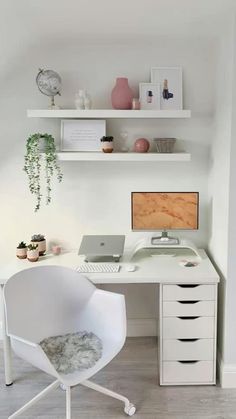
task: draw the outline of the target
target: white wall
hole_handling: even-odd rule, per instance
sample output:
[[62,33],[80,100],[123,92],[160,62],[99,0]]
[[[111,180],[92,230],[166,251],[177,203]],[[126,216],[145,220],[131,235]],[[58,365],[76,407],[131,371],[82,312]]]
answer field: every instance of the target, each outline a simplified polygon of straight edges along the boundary
[[209,208],[209,221],[210,225],[209,250],[212,257],[221,275],[221,281],[219,287],[218,340],[218,345],[220,356],[224,361],[225,355],[225,330],[227,299],[228,292],[226,282],[228,274],[228,254],[229,248],[228,244],[229,224],[229,190],[230,168],[231,140],[232,108],[233,63],[233,27],[234,23],[232,18],[228,23],[228,28],[223,34],[219,42],[218,57],[216,68],[216,96],[214,122],[214,138],[212,143],[210,161],[209,184],[209,198],[211,204]]
[[[130,192],[136,190],[159,191],[200,191],[200,231],[186,234],[200,246],[206,247],[208,236],[208,210],[209,204],[207,193],[208,150],[212,135],[211,118],[214,106],[214,73],[216,56],[215,45],[212,41],[172,39],[163,44],[162,40],[153,44],[86,45],[46,43],[15,51],[16,55],[7,72],[3,74],[0,99],[1,103],[1,119],[0,194],[1,204],[0,235],[1,255],[4,263],[8,256],[14,257],[15,246],[19,240],[29,240],[32,233],[39,232],[46,234],[47,238],[60,240],[66,247],[77,249],[82,235],[86,233],[124,233],[128,235],[127,243],[137,239],[137,234],[131,233],[130,218]],[[49,100],[38,92],[35,83],[35,77],[38,67],[52,68],[59,72],[63,79],[62,97],[57,100],[64,107],[73,107],[74,95],[79,88],[87,88],[93,97],[95,107],[110,107],[110,93],[116,77],[124,75],[129,78],[131,86],[138,92],[138,81],[149,81],[150,67],[160,65],[182,65],[184,70],[184,106],[193,110],[193,118],[189,120],[152,121],[138,120],[120,120],[108,121],[108,133],[114,135],[118,148],[120,131],[128,130],[130,147],[136,137],[145,136],[150,139],[157,136],[174,136],[180,139],[180,149],[183,141],[186,150],[192,152],[192,162],[178,163],[76,163],[70,162],[62,163],[64,178],[62,185],[55,184],[52,203],[48,208],[43,205],[38,215],[33,212],[34,202],[28,190],[26,175],[22,170],[26,136],[37,131],[53,133],[59,139],[60,122],[56,120],[34,120],[26,118],[26,109],[46,107]],[[127,286],[126,291],[129,317],[154,318],[156,314],[156,299],[152,287],[139,291],[139,286],[135,292],[136,300],[132,298],[133,292]]]
[[235,328],[236,308],[235,304],[236,286],[235,271],[236,225],[235,221],[236,201],[235,183],[236,175],[235,163],[236,151],[236,145],[235,141],[236,135],[236,55],[235,42],[236,38],[234,17],[232,17],[225,34],[220,43],[218,57],[218,76],[217,80],[218,92],[216,101],[216,105],[214,139],[212,146],[211,164],[209,188],[209,192],[212,202],[212,223],[209,249],[221,275],[221,280],[219,288],[218,341],[221,384],[225,387],[236,387],[236,339]]
[[230,171],[229,188],[230,192],[229,197],[229,222],[228,245],[228,271],[226,287],[226,299],[225,310],[226,314],[225,331],[224,360],[225,364],[232,364],[236,365],[236,342],[235,325],[236,309],[235,305],[236,285],[236,263],[235,259],[236,239],[236,223],[235,219],[236,207],[236,192],[235,188],[236,174],[235,160],[236,156],[236,145],[235,141],[236,137],[236,66],[236,49],[235,45],[236,37],[235,25],[232,37],[232,44],[233,50],[232,54],[233,58],[233,63],[232,67],[233,71],[232,92],[232,112],[231,135],[230,164]]

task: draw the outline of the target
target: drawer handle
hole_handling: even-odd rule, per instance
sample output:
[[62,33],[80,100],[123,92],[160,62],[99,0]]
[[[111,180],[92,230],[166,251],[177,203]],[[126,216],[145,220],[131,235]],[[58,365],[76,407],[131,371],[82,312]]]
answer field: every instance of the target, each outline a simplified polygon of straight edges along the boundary
[[199,286],[199,284],[177,284],[178,287],[185,288],[195,288]]
[[178,361],[179,363],[186,364],[195,364],[200,361],[194,360],[185,360],[183,361]]
[[198,300],[187,300],[185,301],[178,301],[178,303],[183,304],[195,304],[201,302]]
[[181,339],[177,339],[178,341],[183,342],[195,342],[201,339],[197,338],[183,338]]
[[199,318],[201,316],[178,316],[179,319],[184,320],[194,320]]

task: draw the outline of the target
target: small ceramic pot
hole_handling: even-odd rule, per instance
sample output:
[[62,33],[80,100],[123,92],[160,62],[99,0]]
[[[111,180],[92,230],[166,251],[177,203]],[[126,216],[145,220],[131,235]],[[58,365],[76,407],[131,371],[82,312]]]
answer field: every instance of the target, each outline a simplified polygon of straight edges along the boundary
[[31,241],[31,243],[35,245],[37,244],[38,246],[39,256],[41,256],[45,254],[46,250],[46,238],[45,240],[39,241]]
[[17,248],[16,251],[16,256],[20,259],[26,259],[27,257],[27,248]]
[[30,262],[34,262],[38,261],[39,257],[39,250],[37,249],[33,250],[27,250],[27,258]]
[[52,253],[55,255],[59,255],[61,252],[61,246],[57,245],[53,245],[55,246],[52,246]]
[[113,141],[104,141],[100,144],[102,144],[102,151],[105,153],[109,153],[113,152]]

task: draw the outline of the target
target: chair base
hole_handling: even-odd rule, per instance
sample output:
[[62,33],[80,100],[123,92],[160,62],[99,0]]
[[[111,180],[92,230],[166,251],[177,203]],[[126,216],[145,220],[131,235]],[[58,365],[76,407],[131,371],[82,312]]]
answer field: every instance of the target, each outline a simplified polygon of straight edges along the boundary
[[13,414],[8,417],[8,419],[13,419],[17,417],[22,413],[32,406],[54,389],[58,387],[60,383],[59,380],[57,380],[55,381],[47,387],[41,392],[22,407]]
[[123,402],[124,402],[125,406],[124,411],[128,416],[131,416],[135,414],[136,410],[135,406],[125,397],[108,389],[101,386],[88,380],[87,380],[79,384],[94,390],[113,398],[117,399]]
[[[60,386],[66,390],[66,419],[71,419],[71,387],[60,384],[59,380],[56,380],[45,389],[36,396],[13,414],[7,418],[9,419],[13,419],[17,417],[22,413],[32,406],[54,389]],[[128,416],[132,416],[135,414],[136,410],[135,406],[124,396],[114,392],[99,385],[88,380],[87,380],[79,384],[84,386],[121,401],[125,404],[124,411]]]

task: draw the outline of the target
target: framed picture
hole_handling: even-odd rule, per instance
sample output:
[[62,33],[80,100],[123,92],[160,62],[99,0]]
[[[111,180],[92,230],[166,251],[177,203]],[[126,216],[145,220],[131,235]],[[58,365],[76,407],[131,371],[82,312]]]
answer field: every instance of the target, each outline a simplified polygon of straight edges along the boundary
[[140,108],[143,109],[160,109],[160,86],[159,84],[151,83],[141,83],[139,84],[139,88]]
[[61,151],[101,151],[100,139],[106,135],[106,120],[61,120]]
[[160,85],[160,93],[161,91],[160,100],[160,108],[164,110],[170,110],[168,109],[177,110],[183,109],[182,88],[182,67],[156,67],[151,69],[151,82]]

